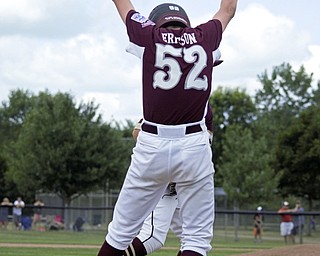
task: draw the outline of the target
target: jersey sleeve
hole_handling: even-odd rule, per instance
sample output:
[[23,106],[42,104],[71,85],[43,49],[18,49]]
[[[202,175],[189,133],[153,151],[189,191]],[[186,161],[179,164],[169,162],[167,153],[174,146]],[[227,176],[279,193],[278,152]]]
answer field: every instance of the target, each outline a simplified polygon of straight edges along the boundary
[[138,12],[131,10],[128,14],[126,18],[126,22],[127,32],[129,39],[130,42],[137,45],[141,47],[144,47],[153,43],[152,36],[152,31],[154,27],[155,24],[147,18],[142,15]]
[[207,41],[210,42],[210,46],[212,51],[216,50],[219,46],[222,39],[222,25],[220,21],[216,19],[214,19],[207,22],[196,27],[196,29],[199,29],[204,36],[202,37],[206,38]]

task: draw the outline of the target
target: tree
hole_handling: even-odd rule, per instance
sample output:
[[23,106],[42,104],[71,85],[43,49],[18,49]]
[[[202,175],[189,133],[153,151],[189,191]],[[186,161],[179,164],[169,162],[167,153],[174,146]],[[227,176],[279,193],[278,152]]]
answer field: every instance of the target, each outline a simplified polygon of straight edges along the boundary
[[239,125],[228,126],[225,134],[223,147],[224,151],[220,163],[220,169],[223,180],[223,186],[228,196],[228,199],[235,202],[243,207],[250,206],[250,204],[260,204],[265,205],[275,196],[274,191],[277,185],[277,178],[274,172],[270,167],[270,162],[271,156],[266,142],[268,137],[263,137],[255,138],[253,133],[249,128],[245,128]]
[[282,132],[276,148],[276,157],[277,161],[276,170],[281,176],[279,184],[279,189],[283,195],[291,195],[309,198],[309,209],[312,210],[312,204],[313,200],[320,199],[320,188],[319,186],[320,178],[320,109],[319,104],[314,106],[311,106],[302,112],[300,116],[296,118],[292,125]]
[[270,138],[269,142],[270,150],[274,150],[277,139],[277,134],[291,124],[292,120],[299,115],[299,113],[319,100],[320,87],[320,83],[314,87],[312,86],[313,78],[313,74],[310,75],[306,73],[305,69],[302,65],[298,71],[294,71],[289,63],[284,63],[275,67],[274,67],[269,77],[269,75],[267,71],[258,76],[258,78],[262,85],[262,89],[258,90],[255,96],[255,100],[258,111],[258,121],[255,130],[259,131],[263,134],[269,134]]
[[[273,167],[282,164],[276,162],[280,159],[276,157],[277,146],[279,143],[279,134],[286,130],[295,122],[296,118],[300,116],[300,113],[309,107],[318,103],[320,98],[320,81],[313,87],[313,74],[307,74],[304,67],[302,66],[295,72],[289,63],[284,63],[279,66],[275,67],[269,76],[266,71],[258,77],[263,86],[263,88],[257,92],[255,99],[258,110],[258,118],[255,127],[256,136],[268,136],[268,147],[273,158],[270,164]],[[288,192],[279,190],[279,194],[284,194]],[[279,186],[279,189],[284,189],[284,186]],[[288,174],[286,177],[289,178]]]
[[0,197],[3,198],[5,196],[6,192],[5,188],[6,186],[5,177],[4,177],[6,169],[6,164],[4,158],[0,152]]
[[291,116],[295,116],[303,110],[315,102],[316,100],[315,96],[319,90],[319,83],[317,88],[312,88],[313,74],[310,75],[306,73],[305,69],[302,65],[298,71],[294,71],[289,63],[284,63],[279,66],[275,66],[269,78],[267,71],[266,71],[257,77],[261,83],[263,88],[256,93],[255,100],[261,112],[270,112],[284,110]]
[[252,99],[244,90],[236,89],[223,89],[222,87],[218,87],[216,91],[215,90],[210,98],[210,105],[213,110],[213,134],[214,132],[213,141],[213,160],[215,164],[216,176],[215,180],[217,185],[222,185],[222,182],[220,170],[220,160],[224,153],[224,147],[223,149],[224,139],[224,135],[226,131],[227,127],[235,124],[239,125],[243,127],[249,127],[254,119],[256,110],[255,105]]
[[18,89],[10,92],[8,97],[8,101],[3,101],[0,107],[0,142],[1,140],[0,149],[0,194],[4,195],[8,197],[15,198],[21,194],[13,180],[7,175],[8,166],[6,158],[4,154],[4,147],[12,142],[17,140],[26,115],[32,107],[33,103],[33,96],[27,89],[26,91]]
[[1,141],[8,140],[13,140],[17,137],[19,133],[19,129],[20,129],[24,121],[26,114],[29,112],[33,105],[33,101],[34,97],[32,93],[27,90],[26,91],[20,89],[10,92],[8,101],[3,101],[0,110],[0,127],[1,131],[0,136]]
[[72,97],[68,94],[58,93],[53,96],[46,91],[41,93],[35,100],[33,107],[25,117],[18,139],[6,147],[6,154],[8,158],[8,172],[17,185],[20,191],[27,195],[33,194],[37,191],[57,193],[62,199],[66,206],[76,197],[101,188],[105,188],[107,181],[114,181],[114,184],[122,182],[124,165],[128,163],[123,161],[121,138],[121,134],[102,122],[101,116],[96,114],[98,107],[92,102],[85,104],[81,103],[77,106]]

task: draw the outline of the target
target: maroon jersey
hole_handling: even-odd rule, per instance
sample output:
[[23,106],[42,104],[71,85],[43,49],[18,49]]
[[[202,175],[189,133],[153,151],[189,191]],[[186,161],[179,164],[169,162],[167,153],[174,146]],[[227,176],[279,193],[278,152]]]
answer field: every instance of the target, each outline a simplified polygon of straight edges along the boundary
[[143,114],[145,120],[159,124],[172,125],[184,124],[197,122],[203,119],[205,114],[208,100],[211,92],[212,72],[214,62],[212,52],[218,48],[222,37],[222,27],[219,20],[211,20],[194,28],[185,28],[178,30],[163,28],[158,28],[150,21],[135,11],[129,11],[126,21],[127,31],[130,42],[144,48],[142,60],[143,68],[142,74],[143,94]]

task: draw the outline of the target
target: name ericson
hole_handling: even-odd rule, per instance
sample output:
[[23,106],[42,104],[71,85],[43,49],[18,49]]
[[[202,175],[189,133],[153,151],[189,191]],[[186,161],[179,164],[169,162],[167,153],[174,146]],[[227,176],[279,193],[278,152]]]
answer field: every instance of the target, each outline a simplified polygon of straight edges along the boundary
[[187,45],[191,45],[197,43],[196,37],[195,37],[194,33],[185,33],[179,37],[174,35],[173,33],[162,33],[162,40],[168,44],[179,44],[182,46]]

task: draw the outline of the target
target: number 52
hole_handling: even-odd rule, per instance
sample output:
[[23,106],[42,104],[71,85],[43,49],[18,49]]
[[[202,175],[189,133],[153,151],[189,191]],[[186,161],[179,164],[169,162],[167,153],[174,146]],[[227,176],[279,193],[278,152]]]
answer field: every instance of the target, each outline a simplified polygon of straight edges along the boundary
[[[186,80],[185,82],[184,89],[188,89],[207,90],[208,86],[208,80],[207,76],[199,77],[199,76],[202,71],[207,65],[207,54],[201,46],[197,45],[192,46],[188,48],[174,48],[173,46],[169,45],[156,44],[156,54],[155,67],[162,69],[155,72],[153,78],[153,87],[156,88],[158,87],[165,90],[169,90],[175,87],[179,82],[181,78],[182,74],[181,68],[178,61],[173,57],[183,57],[184,61],[188,63],[192,63],[195,65],[193,67],[186,76]],[[164,67],[168,67],[168,72],[164,71]],[[171,55],[172,57],[168,57],[167,55]]]

